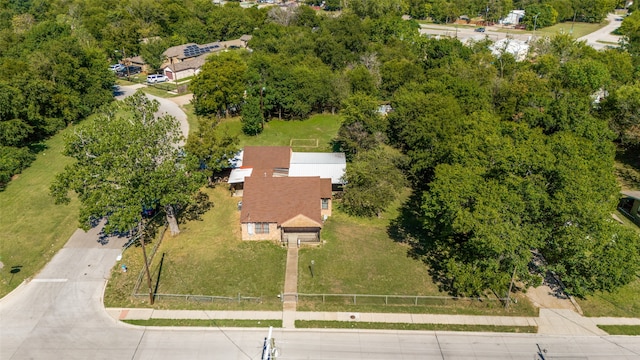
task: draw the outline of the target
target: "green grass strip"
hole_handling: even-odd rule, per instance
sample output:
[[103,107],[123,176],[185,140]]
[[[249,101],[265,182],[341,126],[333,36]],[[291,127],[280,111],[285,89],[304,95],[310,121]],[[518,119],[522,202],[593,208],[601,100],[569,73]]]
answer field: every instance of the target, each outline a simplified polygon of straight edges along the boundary
[[640,335],[640,325],[598,325],[598,327],[606,332],[611,335]]
[[330,328],[369,329],[404,330],[424,330],[447,331],[463,331],[486,332],[503,332],[526,333],[537,333],[537,327],[533,326],[506,326],[484,325],[439,324],[388,323],[372,322],[356,322],[334,321],[308,321],[298,320],[294,323],[296,328]]
[[282,327],[282,320],[245,320],[223,319],[214,320],[194,319],[150,319],[148,320],[122,320],[123,322],[134,325],[141,326],[174,326],[197,327],[267,327],[271,326],[276,327]]

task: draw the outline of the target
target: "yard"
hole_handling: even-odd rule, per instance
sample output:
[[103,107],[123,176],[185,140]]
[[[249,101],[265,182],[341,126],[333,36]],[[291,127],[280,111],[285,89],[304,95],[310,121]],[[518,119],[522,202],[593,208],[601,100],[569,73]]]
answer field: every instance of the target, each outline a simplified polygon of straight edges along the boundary
[[[353,305],[354,296],[326,297],[323,302],[322,296],[306,297],[301,295],[298,310],[307,311],[416,312],[509,315],[522,315],[533,316],[538,313],[524,297],[519,297],[518,302],[506,311],[501,302],[487,298],[482,301],[460,300],[446,299],[447,294],[439,291],[438,287],[432,280],[426,265],[420,261],[408,256],[409,247],[395,242],[386,234],[389,221],[397,215],[394,207],[379,219],[365,219],[348,216],[334,206],[333,216],[328,219],[322,232],[322,238],[327,242],[318,248],[301,248],[299,255],[298,282],[298,292],[305,294],[346,294],[408,295],[408,298],[384,297],[356,297],[357,305]],[[415,296],[443,297],[435,299],[415,298]],[[313,260],[313,277],[310,271]],[[399,200],[395,206],[399,206]]]
[[49,196],[49,185],[56,174],[62,171],[72,160],[61,154],[64,136],[74,130],[71,126],[42,144],[43,147],[30,167],[14,177],[5,190],[0,193],[0,238],[2,242],[0,249],[0,260],[3,265],[0,270],[0,298],[16,287],[25,279],[35,276],[65,243],[78,227],[77,217],[79,205],[74,199],[70,205],[55,205],[52,197]]
[[[214,206],[199,219],[181,225],[181,233],[175,237],[165,234],[152,263],[153,286],[157,294],[218,296],[231,298],[214,302],[203,300],[199,302],[187,301],[181,297],[170,298],[161,296],[157,300],[155,308],[198,309],[280,309],[281,304],[277,297],[284,285],[284,277],[286,249],[270,242],[244,242],[240,240],[239,213],[237,209],[238,198],[231,197],[223,183],[213,189],[204,189]],[[142,254],[140,247],[130,247],[124,254],[121,262],[127,265],[128,271],[124,273],[115,268],[105,294],[105,306],[113,307],[148,306],[147,287],[145,281],[137,292],[144,295],[133,298],[130,296],[136,281],[143,268]],[[235,300],[238,296],[243,297],[262,298],[262,300]]]
[[242,125],[239,117],[223,120],[221,126],[226,128],[230,134],[239,135],[241,147],[249,145],[256,146],[292,146],[294,151],[306,152],[327,152],[332,151],[331,141],[336,135],[341,123],[341,117],[336,115],[324,114],[316,114],[305,120],[289,120],[289,121],[273,119],[265,123],[265,128],[262,134],[253,137],[242,134]]

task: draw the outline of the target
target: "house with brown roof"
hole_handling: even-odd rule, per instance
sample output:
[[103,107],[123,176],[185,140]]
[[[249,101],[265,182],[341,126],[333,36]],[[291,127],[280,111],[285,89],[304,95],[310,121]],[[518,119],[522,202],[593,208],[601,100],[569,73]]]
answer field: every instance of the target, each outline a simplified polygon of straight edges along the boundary
[[[263,147],[245,147],[236,167],[229,177],[230,186],[235,193],[242,196],[241,215],[242,240],[279,240],[283,242],[319,242],[320,231],[326,218],[331,215],[332,205],[332,187],[333,181],[330,176],[322,176],[322,170],[315,174],[307,168],[303,168],[293,175],[292,171],[298,162],[308,165],[304,160],[297,157],[290,147],[283,146]],[[326,153],[332,158],[344,158],[344,154],[336,153]],[[319,157],[311,155],[312,160]]]
[[325,218],[331,215],[331,180],[318,177],[284,177],[252,176],[245,179],[245,187],[240,218],[243,240],[278,240],[284,242],[318,242],[320,239],[319,235]]

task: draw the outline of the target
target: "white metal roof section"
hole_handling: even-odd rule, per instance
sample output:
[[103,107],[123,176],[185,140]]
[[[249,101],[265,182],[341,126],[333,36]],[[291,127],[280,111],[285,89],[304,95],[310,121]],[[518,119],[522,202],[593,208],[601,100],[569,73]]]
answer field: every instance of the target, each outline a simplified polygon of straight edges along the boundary
[[289,172],[289,176],[292,177],[318,176],[322,178],[330,178],[333,184],[338,184],[343,183],[342,179],[346,169],[346,159],[344,153],[328,153],[306,152],[293,152],[291,156]]
[[240,150],[239,152],[235,154],[235,156],[231,159],[229,159],[229,163],[232,168],[237,168],[242,167],[244,150]]
[[230,184],[239,183],[243,183],[245,179],[245,177],[247,177],[251,176],[253,169],[251,168],[236,168],[231,170],[229,177],[228,183]]

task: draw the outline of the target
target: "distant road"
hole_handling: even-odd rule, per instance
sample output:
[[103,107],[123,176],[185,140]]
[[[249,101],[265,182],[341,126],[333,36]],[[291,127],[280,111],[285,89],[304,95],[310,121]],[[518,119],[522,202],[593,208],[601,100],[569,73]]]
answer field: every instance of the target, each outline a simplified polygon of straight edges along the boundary
[[[469,39],[481,40],[488,37],[490,40],[495,41],[508,37],[524,41],[530,40],[532,33],[524,33],[518,30],[514,30],[511,32],[504,32],[503,28],[499,26],[491,26],[485,27],[485,33],[482,33],[473,31],[477,27],[465,25],[449,25],[421,24],[420,33],[436,36],[444,36],[456,38],[463,42]],[[620,38],[620,36],[610,34],[621,25],[621,21],[615,21],[620,15],[610,14],[606,17],[609,22],[606,26],[594,32],[577,39],[580,41],[586,41],[588,45],[592,46],[596,49],[602,49],[609,45],[617,44]],[[542,34],[536,34],[537,39]]]

